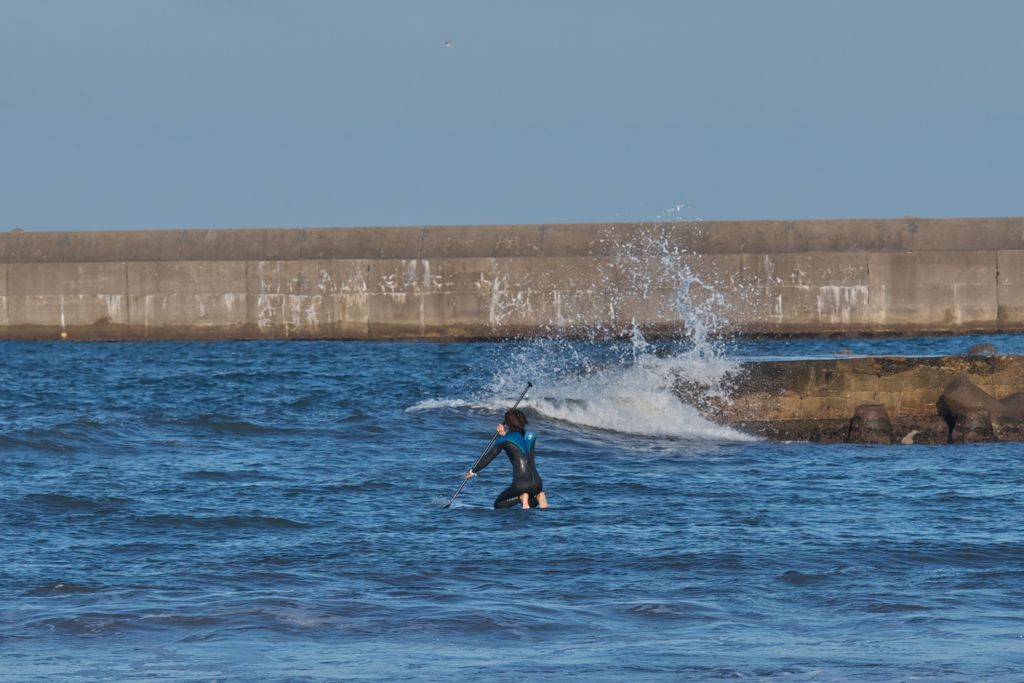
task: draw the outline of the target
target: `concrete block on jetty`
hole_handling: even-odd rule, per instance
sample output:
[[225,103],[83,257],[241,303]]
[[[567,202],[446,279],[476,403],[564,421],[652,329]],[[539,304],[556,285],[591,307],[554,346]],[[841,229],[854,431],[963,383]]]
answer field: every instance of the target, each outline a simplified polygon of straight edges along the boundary
[[865,404],[858,406],[850,423],[849,430],[846,441],[852,443],[889,445],[893,443],[891,422],[885,406],[880,404]]

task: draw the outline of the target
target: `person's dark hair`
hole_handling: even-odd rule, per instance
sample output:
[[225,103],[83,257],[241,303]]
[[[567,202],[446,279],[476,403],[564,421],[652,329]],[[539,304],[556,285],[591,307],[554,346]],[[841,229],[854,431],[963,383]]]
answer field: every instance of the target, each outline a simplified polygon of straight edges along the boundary
[[504,416],[504,422],[508,427],[510,431],[515,431],[525,435],[525,430],[527,423],[526,415],[521,411],[517,409],[509,409]]

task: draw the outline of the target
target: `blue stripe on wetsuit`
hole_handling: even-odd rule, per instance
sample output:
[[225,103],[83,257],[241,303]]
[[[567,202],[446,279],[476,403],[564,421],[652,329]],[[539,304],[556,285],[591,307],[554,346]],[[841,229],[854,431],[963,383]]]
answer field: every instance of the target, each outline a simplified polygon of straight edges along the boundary
[[527,431],[525,437],[518,432],[510,432],[503,436],[500,436],[496,442],[496,445],[506,441],[508,441],[515,445],[524,454],[529,453],[535,439],[534,433]]

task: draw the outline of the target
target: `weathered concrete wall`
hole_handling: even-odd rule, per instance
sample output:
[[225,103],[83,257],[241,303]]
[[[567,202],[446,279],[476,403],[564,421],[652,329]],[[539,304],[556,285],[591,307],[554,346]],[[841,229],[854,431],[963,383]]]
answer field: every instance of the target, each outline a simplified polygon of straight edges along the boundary
[[621,333],[635,321],[649,332],[677,333],[688,310],[700,309],[729,322],[728,329],[741,333],[810,334],[1024,330],[1024,218],[952,219],[907,219],[891,220],[550,225],[394,228],[215,230],[0,234],[0,338],[53,338],[64,332],[71,338],[489,338],[528,334]]

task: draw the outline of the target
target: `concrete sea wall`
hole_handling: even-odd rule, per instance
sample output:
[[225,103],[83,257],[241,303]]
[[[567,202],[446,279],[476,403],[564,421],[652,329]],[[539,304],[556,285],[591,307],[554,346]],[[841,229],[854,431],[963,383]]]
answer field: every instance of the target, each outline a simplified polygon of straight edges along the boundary
[[695,308],[729,321],[729,330],[743,334],[830,334],[1004,331],[1024,330],[1024,218],[908,219],[887,220],[797,221],[436,227],[138,231],[134,232],[16,232],[0,234],[0,337],[93,339],[176,338],[494,338],[539,334],[622,333],[634,323],[651,332],[675,333]]

